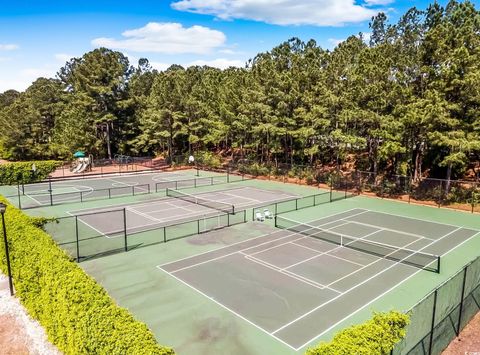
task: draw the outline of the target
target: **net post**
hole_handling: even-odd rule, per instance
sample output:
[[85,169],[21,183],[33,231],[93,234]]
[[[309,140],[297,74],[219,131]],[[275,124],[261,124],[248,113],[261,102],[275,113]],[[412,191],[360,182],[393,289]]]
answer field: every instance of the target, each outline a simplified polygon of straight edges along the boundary
[[194,180],[194,188],[198,187],[197,186],[197,179],[196,178],[192,179]]
[[159,182],[155,183],[155,193],[158,193],[158,183]]
[[201,220],[197,219],[197,234],[200,234],[200,221]]
[[229,228],[230,224],[230,214],[227,213],[227,225]]
[[80,191],[80,202],[83,203],[83,191]]
[[435,324],[435,317],[436,313],[437,299],[438,290],[437,288],[434,292],[434,298],[432,315],[431,326],[430,336],[429,343],[428,354],[431,355],[432,353],[433,344],[433,340]]
[[440,274],[441,266],[441,260],[440,256],[437,256],[437,265],[438,265],[437,269],[437,273]]
[[232,205],[232,214],[235,214],[235,207],[236,206]]
[[465,292],[465,287],[467,274],[468,266],[469,265],[465,266],[464,271],[462,286],[461,296],[460,303],[459,314],[456,332],[457,337],[459,336],[461,324],[463,308]]
[[78,220],[78,216],[75,216],[75,227],[76,245],[76,258],[77,262],[80,262],[80,258],[79,243],[79,235]]
[[[178,190],[178,180],[176,180],[175,183],[175,189]],[[167,189],[168,191],[168,188]]]
[[230,183],[230,171],[228,167],[227,168],[227,183]]
[[108,188],[108,196],[110,200],[111,198],[111,188]]
[[243,212],[243,222],[246,223],[247,222],[246,211],[245,209]]
[[50,200],[50,204],[52,207],[53,203],[53,199],[52,190],[51,179],[49,179],[49,188],[48,192],[49,190]]
[[348,186],[345,178],[344,183],[345,185],[345,189],[344,194],[345,192],[344,198],[347,199],[348,191]]
[[275,227],[278,227],[277,215],[275,215],[274,219],[274,223]]
[[125,251],[126,253],[128,250],[127,231],[126,214],[126,209],[124,206],[123,211],[123,215],[124,233]]
[[132,196],[135,196],[135,192],[134,185],[132,185]]
[[213,177],[210,177],[210,185],[214,186],[212,185],[214,185],[214,181]]
[[168,242],[167,241],[166,234],[166,226],[164,226],[163,229],[163,235],[164,243]]
[[298,199],[299,198],[295,199],[295,210],[298,210]]
[[151,195],[151,185],[150,184],[146,185],[148,186],[147,190],[149,195],[150,193]]
[[275,209],[275,217],[278,213],[278,203],[275,203],[274,206],[275,206],[274,211]]

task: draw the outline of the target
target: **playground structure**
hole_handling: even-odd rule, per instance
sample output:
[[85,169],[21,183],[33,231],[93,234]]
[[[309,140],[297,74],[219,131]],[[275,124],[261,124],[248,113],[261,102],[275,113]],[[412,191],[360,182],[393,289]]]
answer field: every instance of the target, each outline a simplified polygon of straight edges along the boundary
[[77,159],[72,166],[70,170],[72,173],[77,174],[83,173],[88,170],[92,170],[93,161],[93,157],[94,156],[90,155],[88,157],[82,156],[78,157]]

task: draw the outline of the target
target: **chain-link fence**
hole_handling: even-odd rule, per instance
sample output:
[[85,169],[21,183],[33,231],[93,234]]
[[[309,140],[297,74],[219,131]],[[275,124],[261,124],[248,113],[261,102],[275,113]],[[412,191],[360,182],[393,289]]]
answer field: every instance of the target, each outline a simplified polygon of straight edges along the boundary
[[392,355],[403,354],[422,354],[435,355],[441,353],[475,315],[480,309],[480,257],[467,265],[460,271],[441,285],[408,311],[411,317],[405,338],[395,346]]
[[[247,214],[246,210],[235,213],[237,214],[218,213],[202,216],[196,219],[166,224],[141,225],[134,227],[127,227],[127,212],[125,208],[115,209],[116,210],[100,211],[79,215],[58,218],[47,223],[44,228],[71,257],[78,261],[103,256],[160,243],[165,243],[172,240],[204,233],[214,230],[220,229],[247,222]],[[101,230],[93,226],[101,226]]]

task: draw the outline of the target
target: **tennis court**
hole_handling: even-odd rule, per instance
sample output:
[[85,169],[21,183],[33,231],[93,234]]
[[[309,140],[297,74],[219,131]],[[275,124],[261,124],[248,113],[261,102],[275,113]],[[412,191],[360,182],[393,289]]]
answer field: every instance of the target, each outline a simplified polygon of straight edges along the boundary
[[262,204],[290,200],[297,195],[284,192],[264,190],[246,186],[222,190],[206,192],[194,195],[171,189],[167,189],[167,198],[163,198],[144,202],[125,205],[117,205],[113,208],[98,208],[69,211],[70,215],[76,216],[80,222],[108,238],[113,238],[153,229],[186,221],[194,221],[222,214],[232,214]]
[[9,196],[12,202],[20,204],[22,208],[28,208],[87,201],[97,199],[109,199],[109,198],[147,194],[170,188],[174,189],[215,185],[230,182],[230,177],[222,175],[196,177],[194,169],[177,172],[135,173],[124,175],[94,178],[55,180],[25,185],[18,185],[18,192],[16,187],[10,187],[16,191]]
[[364,209],[356,208],[305,223],[301,223],[278,215],[276,221],[277,231],[224,247],[156,266],[158,269],[187,286],[294,350],[299,350],[418,273],[431,271],[433,275],[441,270],[442,257],[478,234],[477,230]]

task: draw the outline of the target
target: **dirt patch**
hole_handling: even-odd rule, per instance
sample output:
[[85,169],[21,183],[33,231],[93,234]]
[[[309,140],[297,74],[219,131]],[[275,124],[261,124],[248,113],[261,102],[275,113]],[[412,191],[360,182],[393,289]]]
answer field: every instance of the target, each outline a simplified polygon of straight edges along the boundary
[[17,298],[10,296],[7,279],[4,275],[0,274],[0,353],[7,355],[58,355],[62,354],[48,341],[44,330],[37,322],[30,318],[26,311]]
[[455,355],[459,354],[472,355],[476,355],[480,354],[480,311],[469,323],[463,330],[460,334],[459,337],[455,338],[445,350],[441,355]]
[[14,317],[10,315],[0,315],[0,348],[3,354],[9,355],[26,354],[30,354],[30,353],[26,344],[27,337],[26,337],[22,328],[18,321]]

